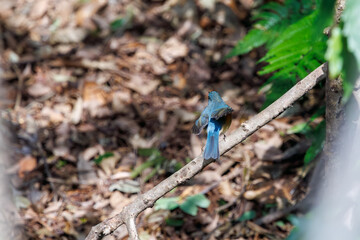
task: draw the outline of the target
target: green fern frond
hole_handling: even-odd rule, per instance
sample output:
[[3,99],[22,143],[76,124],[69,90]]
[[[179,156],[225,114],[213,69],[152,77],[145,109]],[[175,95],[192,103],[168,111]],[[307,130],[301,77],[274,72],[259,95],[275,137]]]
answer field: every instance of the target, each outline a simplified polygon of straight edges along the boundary
[[[262,75],[270,73],[281,70],[282,68],[286,68],[293,69],[300,65],[304,67],[307,71],[312,71],[321,64],[324,60],[324,54],[326,47],[326,41],[327,40],[323,39],[318,42],[314,42],[309,39],[301,39],[294,37],[293,41],[299,43],[294,45],[295,44],[286,45],[290,47],[286,48],[280,51],[274,47],[274,52],[270,52],[261,60],[269,63],[258,74]],[[302,76],[299,76],[299,80],[303,78]],[[284,46],[288,43],[284,42]],[[283,47],[280,44],[279,47]],[[273,74],[276,75],[276,73]]]
[[278,99],[278,96],[280,96],[284,94],[284,92],[285,92],[294,85],[293,81],[297,82],[296,81],[295,79],[287,78],[287,74],[282,74],[284,75],[278,75],[276,78],[277,81],[275,81],[275,78],[271,79],[269,79],[268,84],[272,85],[271,86],[266,95],[266,98],[263,107],[264,108],[272,103]]
[[288,0],[283,4],[272,2],[268,3],[255,10],[251,19],[254,22],[253,27],[243,39],[239,41],[235,47],[226,57],[227,58],[247,53],[255,48],[265,45],[267,49],[271,49],[273,43],[276,42],[277,37],[283,32],[286,27],[304,17],[312,12],[312,6],[315,4],[308,4],[314,2],[314,0]]
[[299,80],[303,78],[325,61],[324,56],[326,48],[326,35],[314,39],[314,26],[318,17],[319,12],[316,11],[292,24],[278,36],[277,40],[273,43],[271,48],[263,58],[258,61],[269,63],[257,74],[262,75],[272,73],[272,77],[267,82],[273,84],[266,96],[266,101],[263,107],[265,107],[283,94],[295,84]]
[[[253,27],[249,32],[226,57],[230,57],[247,53],[253,49],[263,45],[269,50],[266,55],[258,61],[268,63],[258,73],[259,75],[272,74],[264,85],[272,87],[263,88],[266,94],[266,101],[263,107],[267,106],[282,95],[298,81],[306,76],[325,61],[324,56],[326,49],[326,43],[327,37],[320,32],[317,23],[328,23],[332,19],[332,14],[324,14],[325,9],[327,12],[331,7],[324,7],[326,0],[287,0],[282,4],[271,2],[260,7],[255,11],[251,21],[254,21]],[[329,0],[332,4],[335,0]],[[326,19],[320,19],[325,17]]]
[[228,58],[239,55],[244,54],[250,51],[255,48],[259,47],[263,45],[270,39],[271,35],[266,32],[259,29],[253,29],[249,31],[249,32],[244,38],[243,40],[238,42],[238,43],[226,57]]

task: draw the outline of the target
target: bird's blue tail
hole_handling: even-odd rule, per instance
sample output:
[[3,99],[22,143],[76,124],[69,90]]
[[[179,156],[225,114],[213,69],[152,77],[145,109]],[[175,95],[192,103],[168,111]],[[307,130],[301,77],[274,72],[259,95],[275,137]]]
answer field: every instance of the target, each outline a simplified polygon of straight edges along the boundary
[[221,127],[220,123],[218,123],[218,121],[211,119],[209,123],[208,122],[207,135],[207,140],[204,152],[204,159],[208,160],[209,159],[218,159],[219,157],[219,135]]

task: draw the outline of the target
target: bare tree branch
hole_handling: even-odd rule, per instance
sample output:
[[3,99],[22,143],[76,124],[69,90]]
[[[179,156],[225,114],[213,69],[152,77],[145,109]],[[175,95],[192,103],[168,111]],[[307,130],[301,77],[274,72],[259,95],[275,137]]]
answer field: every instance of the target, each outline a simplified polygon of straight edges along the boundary
[[125,224],[126,224],[129,236],[129,239],[139,239],[138,234],[136,228],[135,217],[128,217],[130,218],[126,219]]
[[346,0],[336,0],[335,13],[335,20],[338,25],[340,23],[341,15],[345,7],[345,4]]
[[[194,159],[178,171],[169,177],[147,192],[141,195],[130,204],[125,207],[124,208],[121,213],[100,223],[92,228],[86,240],[95,240],[111,233],[121,225],[126,223],[130,239],[139,239],[136,230],[135,220],[138,215],[148,207],[152,207],[157,200],[171,190],[180,184],[183,183],[198,173],[213,160],[205,161],[201,155]],[[327,70],[327,64],[325,63],[320,66],[299,82],[281,97],[267,108],[243,124],[224,140],[220,140],[220,154],[222,155],[244,140],[253,133],[270,121],[280,115],[283,111],[292,106],[292,104],[312,88],[320,81],[325,78]]]

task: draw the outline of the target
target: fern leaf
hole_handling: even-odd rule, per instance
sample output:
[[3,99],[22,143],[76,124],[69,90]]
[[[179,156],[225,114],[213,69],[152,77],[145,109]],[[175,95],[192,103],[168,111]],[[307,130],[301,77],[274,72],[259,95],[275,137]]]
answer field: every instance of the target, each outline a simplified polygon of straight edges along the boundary
[[295,70],[295,74],[301,79],[305,78],[308,74],[308,72],[305,68],[303,64],[301,64],[297,66],[294,70]]
[[314,0],[288,0],[283,4],[272,2],[266,4],[254,11],[253,17],[251,19],[254,23],[254,28],[248,32],[248,34],[241,40],[237,44],[226,57],[227,58],[247,53],[253,49],[261,46],[266,44],[266,48],[271,49],[274,42],[277,42],[277,36],[281,34],[286,27],[302,18],[304,15],[308,15],[312,11],[310,7],[304,7]]
[[311,60],[307,62],[306,66],[308,71],[310,72],[312,69],[316,69],[317,67],[321,65],[321,63],[316,59],[311,59]]
[[273,12],[262,12],[262,13],[256,16],[257,17],[253,19],[259,22],[256,24],[259,25],[266,29],[268,29],[275,25],[276,24],[280,21],[282,20],[282,16],[279,15]]
[[317,12],[314,12],[289,26],[279,37],[274,43],[272,46],[272,49],[267,53],[272,55],[271,51],[275,51],[276,47],[288,40],[289,40],[293,41],[296,36],[298,39],[302,39],[306,38],[307,39],[311,37],[311,31],[309,31],[309,28],[313,27],[314,22],[315,18],[316,20]]
[[294,85],[298,80],[303,78],[311,71],[320,65],[324,61],[324,55],[326,48],[326,37],[315,33],[317,29],[316,24],[319,18],[320,11],[316,8],[315,0],[285,0],[284,4],[273,2],[264,5],[256,10],[252,18],[254,22],[253,28],[236,46],[227,57],[230,57],[246,53],[257,47],[264,45],[269,50],[265,56],[257,62],[267,62],[267,64],[257,73],[260,75],[272,73],[272,75],[264,85],[271,86],[270,88],[266,88],[266,98],[265,107],[279,97]]
[[294,64],[298,62],[302,54],[300,53],[296,53],[295,55],[291,54],[288,55],[293,55],[293,56],[285,58],[285,56],[282,61],[279,60],[272,64],[270,64],[266,66],[260,71],[258,72],[260,76],[261,75],[268,74],[283,68],[290,65],[290,64]]
[[258,29],[253,29],[249,31],[249,32],[244,38],[243,40],[238,42],[236,46],[232,50],[226,57],[227,58],[228,58],[242,54],[244,54],[252,50],[253,49],[258,47],[262,45],[267,41],[270,36],[263,31]]
[[259,74],[265,74],[280,70],[281,69],[287,67],[292,68],[297,67],[292,64],[298,65],[300,64],[307,65],[302,63],[304,61],[309,61],[313,58],[317,58],[319,60],[323,60],[323,49],[325,49],[326,44],[324,39],[319,39],[319,41],[315,43],[317,47],[313,47],[312,37],[310,28],[311,29],[317,16],[318,12],[315,12],[310,15],[305,17],[297,22],[288,27],[278,38],[273,44],[271,50],[259,61],[264,61],[268,63]]

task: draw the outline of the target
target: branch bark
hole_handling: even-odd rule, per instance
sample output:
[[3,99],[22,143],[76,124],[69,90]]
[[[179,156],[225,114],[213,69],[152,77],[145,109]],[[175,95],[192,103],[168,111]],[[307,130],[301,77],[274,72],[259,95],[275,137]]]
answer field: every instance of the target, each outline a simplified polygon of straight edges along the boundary
[[[327,73],[325,88],[326,100],[326,112],[325,116],[326,122],[326,137],[322,156],[325,161],[325,172],[328,173],[333,168],[337,158],[335,144],[339,144],[339,136],[341,132],[341,127],[344,122],[344,111],[342,102],[343,92],[343,81],[340,76],[335,79],[331,79]],[[345,7],[345,0],[336,0],[335,13],[335,21],[338,25],[340,22],[341,15]]]
[[328,173],[333,168],[337,158],[336,153],[337,149],[336,149],[335,145],[339,143],[340,138],[339,137],[344,121],[344,110],[342,102],[343,92],[343,88],[342,79],[339,77],[335,79],[331,79],[327,76],[325,85],[326,103],[326,111],[325,115],[326,123],[326,137],[323,152],[323,157],[325,157],[325,172]]
[[[205,161],[201,155],[194,159],[178,171],[147,192],[141,195],[130,204],[125,207],[119,214],[100,223],[92,228],[86,240],[94,240],[110,234],[123,224],[126,224],[129,234],[130,239],[138,239],[138,235],[136,229],[135,220],[138,215],[147,208],[152,207],[158,199],[174,188],[188,180],[199,172],[205,167],[213,161]],[[225,139],[220,140],[220,154],[222,155],[241,142],[270,121],[280,115],[283,111],[292,106],[293,103],[314,87],[317,83],[325,78],[327,71],[327,63],[320,66],[299,82],[281,97],[267,108],[243,124]]]

